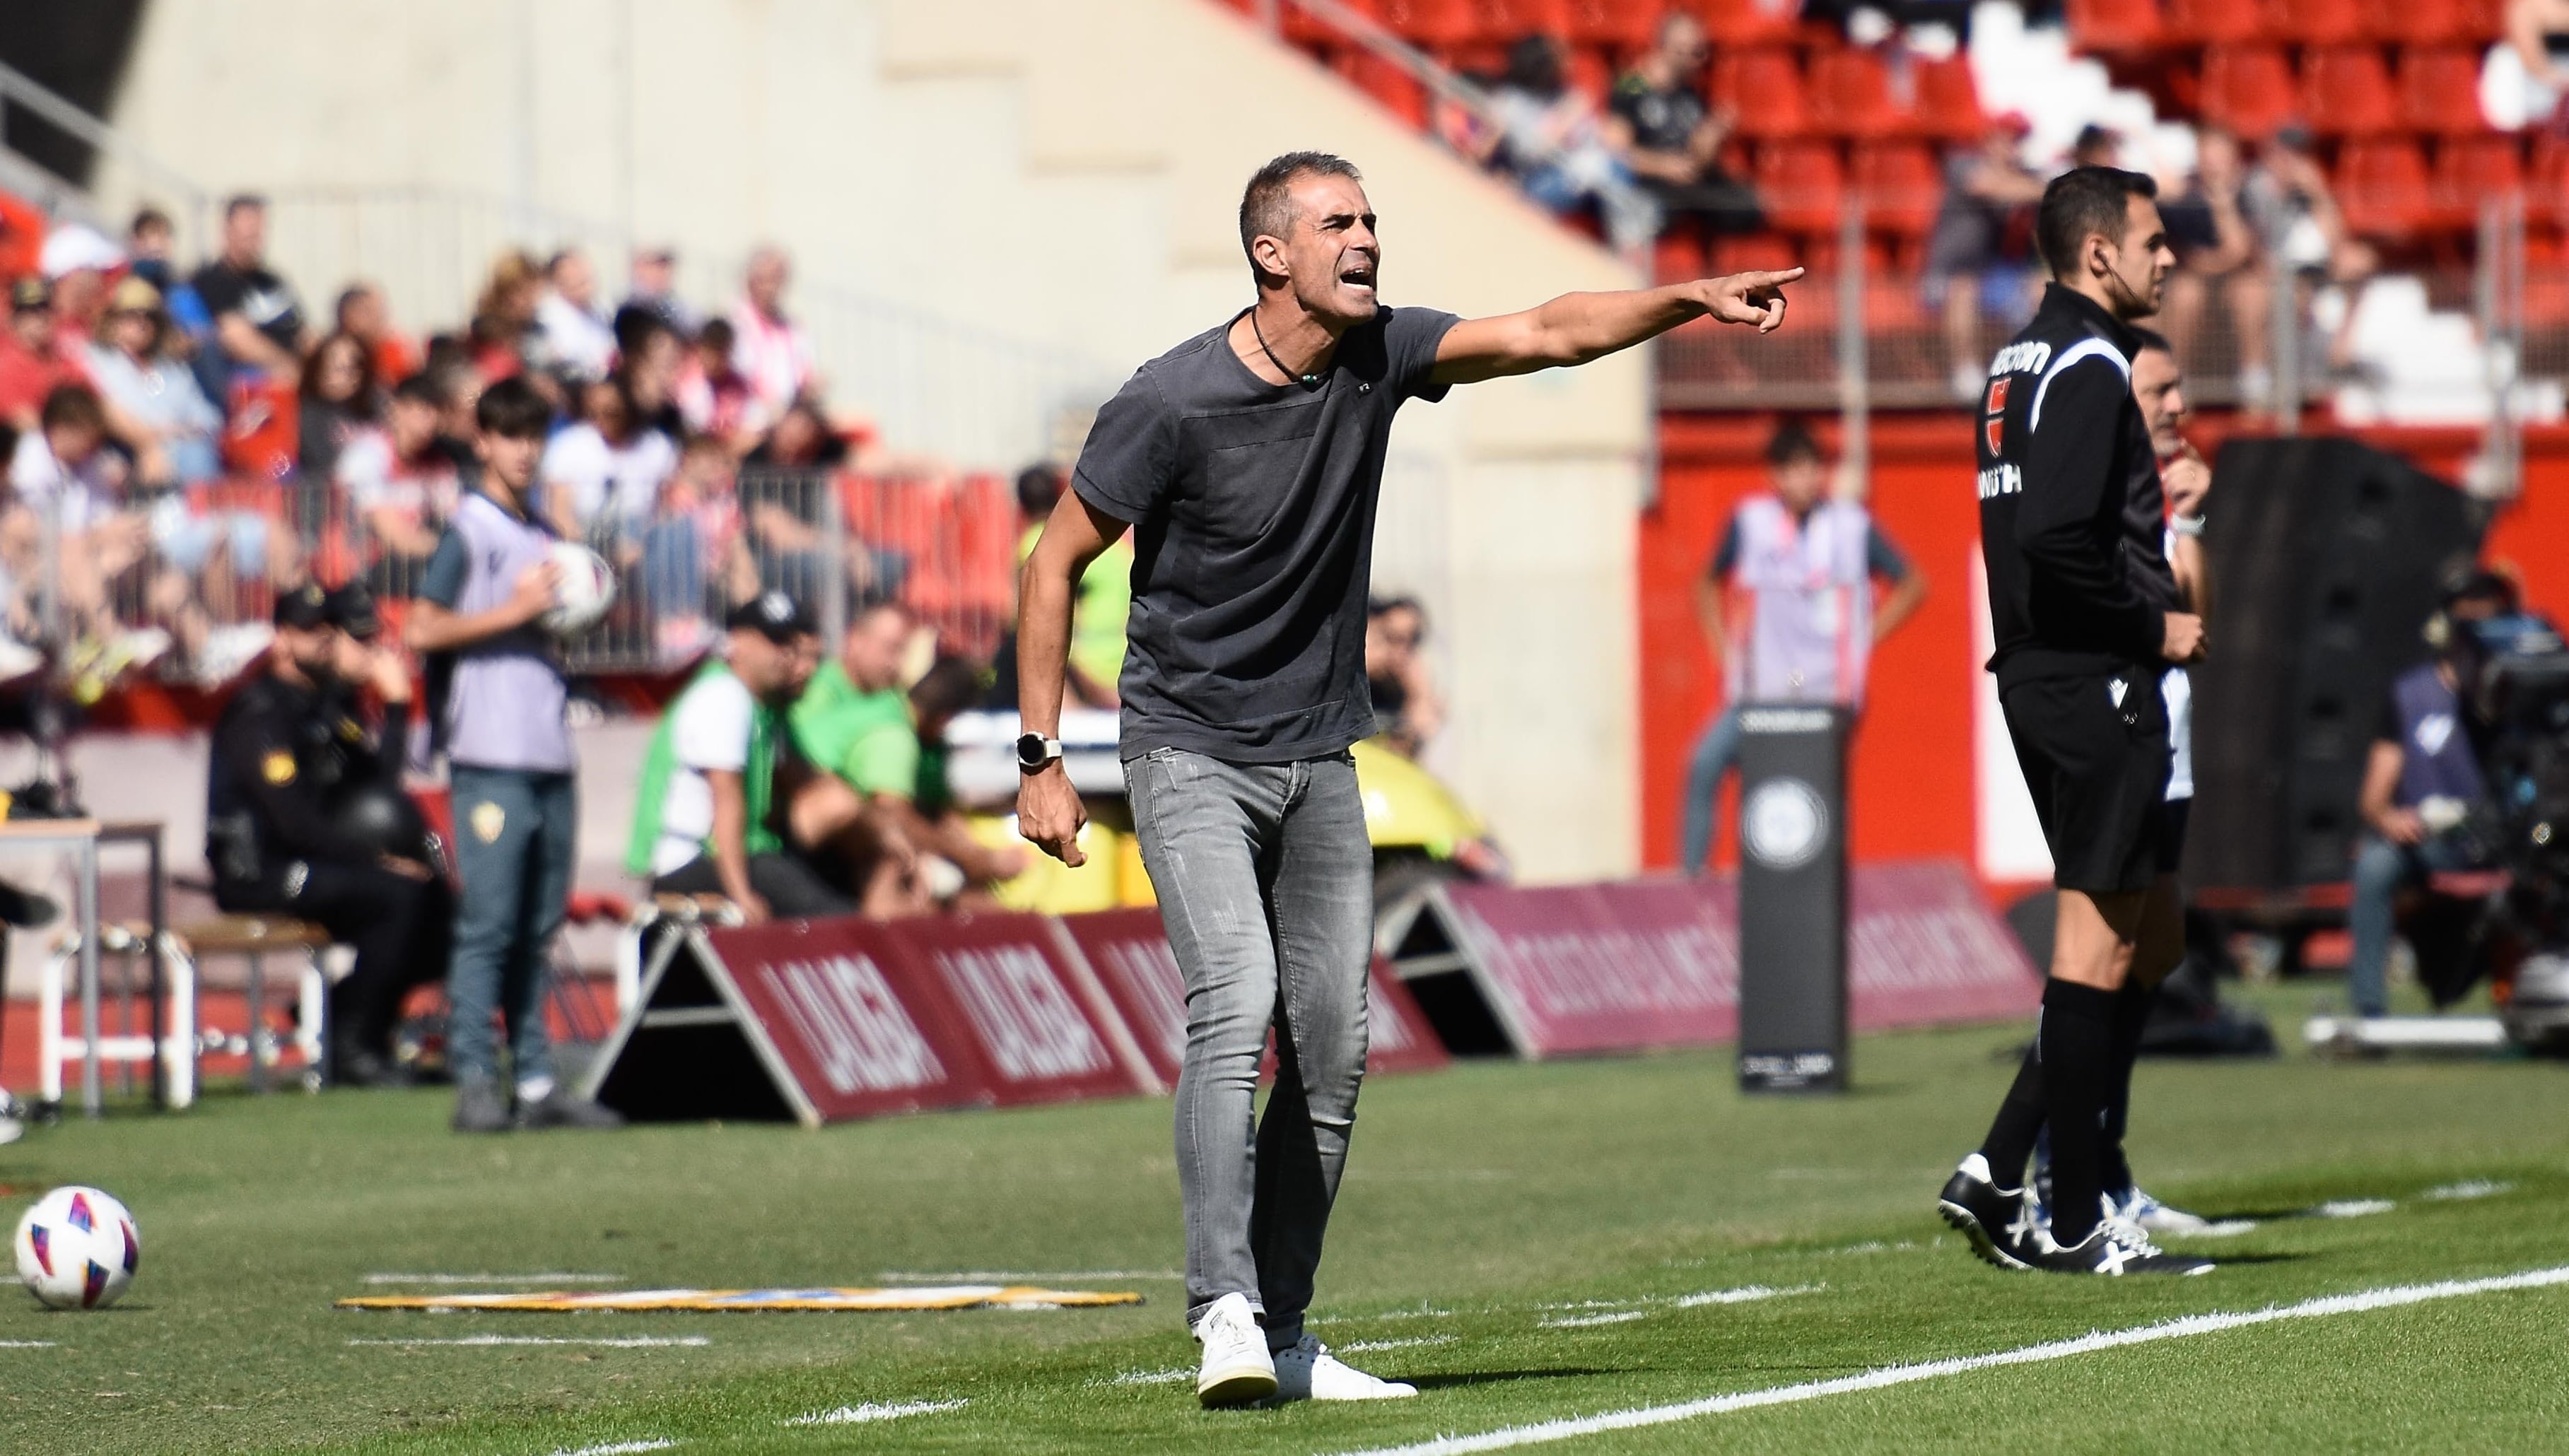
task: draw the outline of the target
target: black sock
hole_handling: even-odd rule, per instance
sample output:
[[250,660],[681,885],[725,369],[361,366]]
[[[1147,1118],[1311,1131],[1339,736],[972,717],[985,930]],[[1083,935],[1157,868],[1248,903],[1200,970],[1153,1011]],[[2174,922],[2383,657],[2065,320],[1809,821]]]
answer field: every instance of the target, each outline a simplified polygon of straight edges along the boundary
[[2045,1112],[2038,1023],[2035,1043],[2029,1047],[1980,1149],[1997,1187],[2012,1190],[2020,1186],[2027,1160],[2043,1123]]
[[2038,1040],[2051,1155],[2053,1239],[2063,1247],[2077,1245],[2091,1233],[2099,1217],[2101,1118],[2115,1072],[2115,993],[2054,978],[2046,982]]
[[2114,997],[2115,1074],[2103,1113],[2100,1176],[2103,1190],[2120,1198],[2132,1189],[2134,1182],[2122,1144],[2128,1119],[2132,1074],[2157,987],[2144,987],[2133,977]]

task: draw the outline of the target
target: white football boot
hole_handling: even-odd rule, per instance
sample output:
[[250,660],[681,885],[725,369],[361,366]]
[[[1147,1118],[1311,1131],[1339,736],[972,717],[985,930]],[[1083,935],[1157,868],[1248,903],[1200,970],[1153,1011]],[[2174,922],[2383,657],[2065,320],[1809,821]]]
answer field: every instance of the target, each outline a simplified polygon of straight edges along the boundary
[[1405,1398],[1417,1395],[1416,1387],[1405,1382],[1387,1381],[1350,1367],[1327,1352],[1327,1348],[1311,1335],[1305,1332],[1294,1345],[1274,1355],[1277,1400],[1358,1401]]
[[1204,1347],[1197,1386],[1200,1401],[1206,1406],[1238,1404],[1265,1399],[1278,1393],[1279,1385],[1278,1363],[1269,1351],[1266,1336],[1245,1295],[1236,1292],[1222,1296],[1198,1319],[1193,1332]]

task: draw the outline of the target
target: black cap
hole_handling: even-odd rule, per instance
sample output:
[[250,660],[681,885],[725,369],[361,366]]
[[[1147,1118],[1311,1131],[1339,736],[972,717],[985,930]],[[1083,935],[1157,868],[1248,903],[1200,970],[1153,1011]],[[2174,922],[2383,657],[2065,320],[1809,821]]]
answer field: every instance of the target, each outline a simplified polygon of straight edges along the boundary
[[11,303],[13,312],[28,312],[51,308],[53,301],[53,292],[50,284],[42,275],[31,274],[18,278],[11,288]]
[[733,607],[726,617],[726,627],[730,629],[753,629],[779,645],[789,643],[798,636],[818,633],[818,622],[807,606],[793,596],[778,589],[761,593]]
[[275,599],[273,618],[276,625],[304,629],[332,624],[330,593],[317,583],[308,582],[279,594]]
[[381,623],[375,600],[368,587],[361,581],[351,581],[327,593],[327,619],[359,641],[369,641],[379,634]]

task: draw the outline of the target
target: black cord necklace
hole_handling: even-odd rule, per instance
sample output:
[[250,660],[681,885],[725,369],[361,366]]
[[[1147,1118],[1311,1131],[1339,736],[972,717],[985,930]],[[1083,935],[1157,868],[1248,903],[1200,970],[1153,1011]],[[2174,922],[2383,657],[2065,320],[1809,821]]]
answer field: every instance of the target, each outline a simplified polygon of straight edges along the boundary
[[1317,387],[1321,382],[1321,376],[1316,373],[1297,373],[1284,364],[1264,338],[1254,307],[1247,312],[1253,327],[1253,334],[1266,356],[1279,371],[1287,375],[1288,379],[1294,379],[1307,389]]

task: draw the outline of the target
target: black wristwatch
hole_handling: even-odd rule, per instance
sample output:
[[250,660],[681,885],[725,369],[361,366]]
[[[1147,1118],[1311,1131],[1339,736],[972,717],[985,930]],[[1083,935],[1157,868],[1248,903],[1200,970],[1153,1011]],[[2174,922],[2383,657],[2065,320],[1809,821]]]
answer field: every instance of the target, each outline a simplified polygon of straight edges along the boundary
[[1016,755],[1022,773],[1031,774],[1039,772],[1051,763],[1062,758],[1064,752],[1061,740],[1030,732],[1020,736],[1016,741]]

